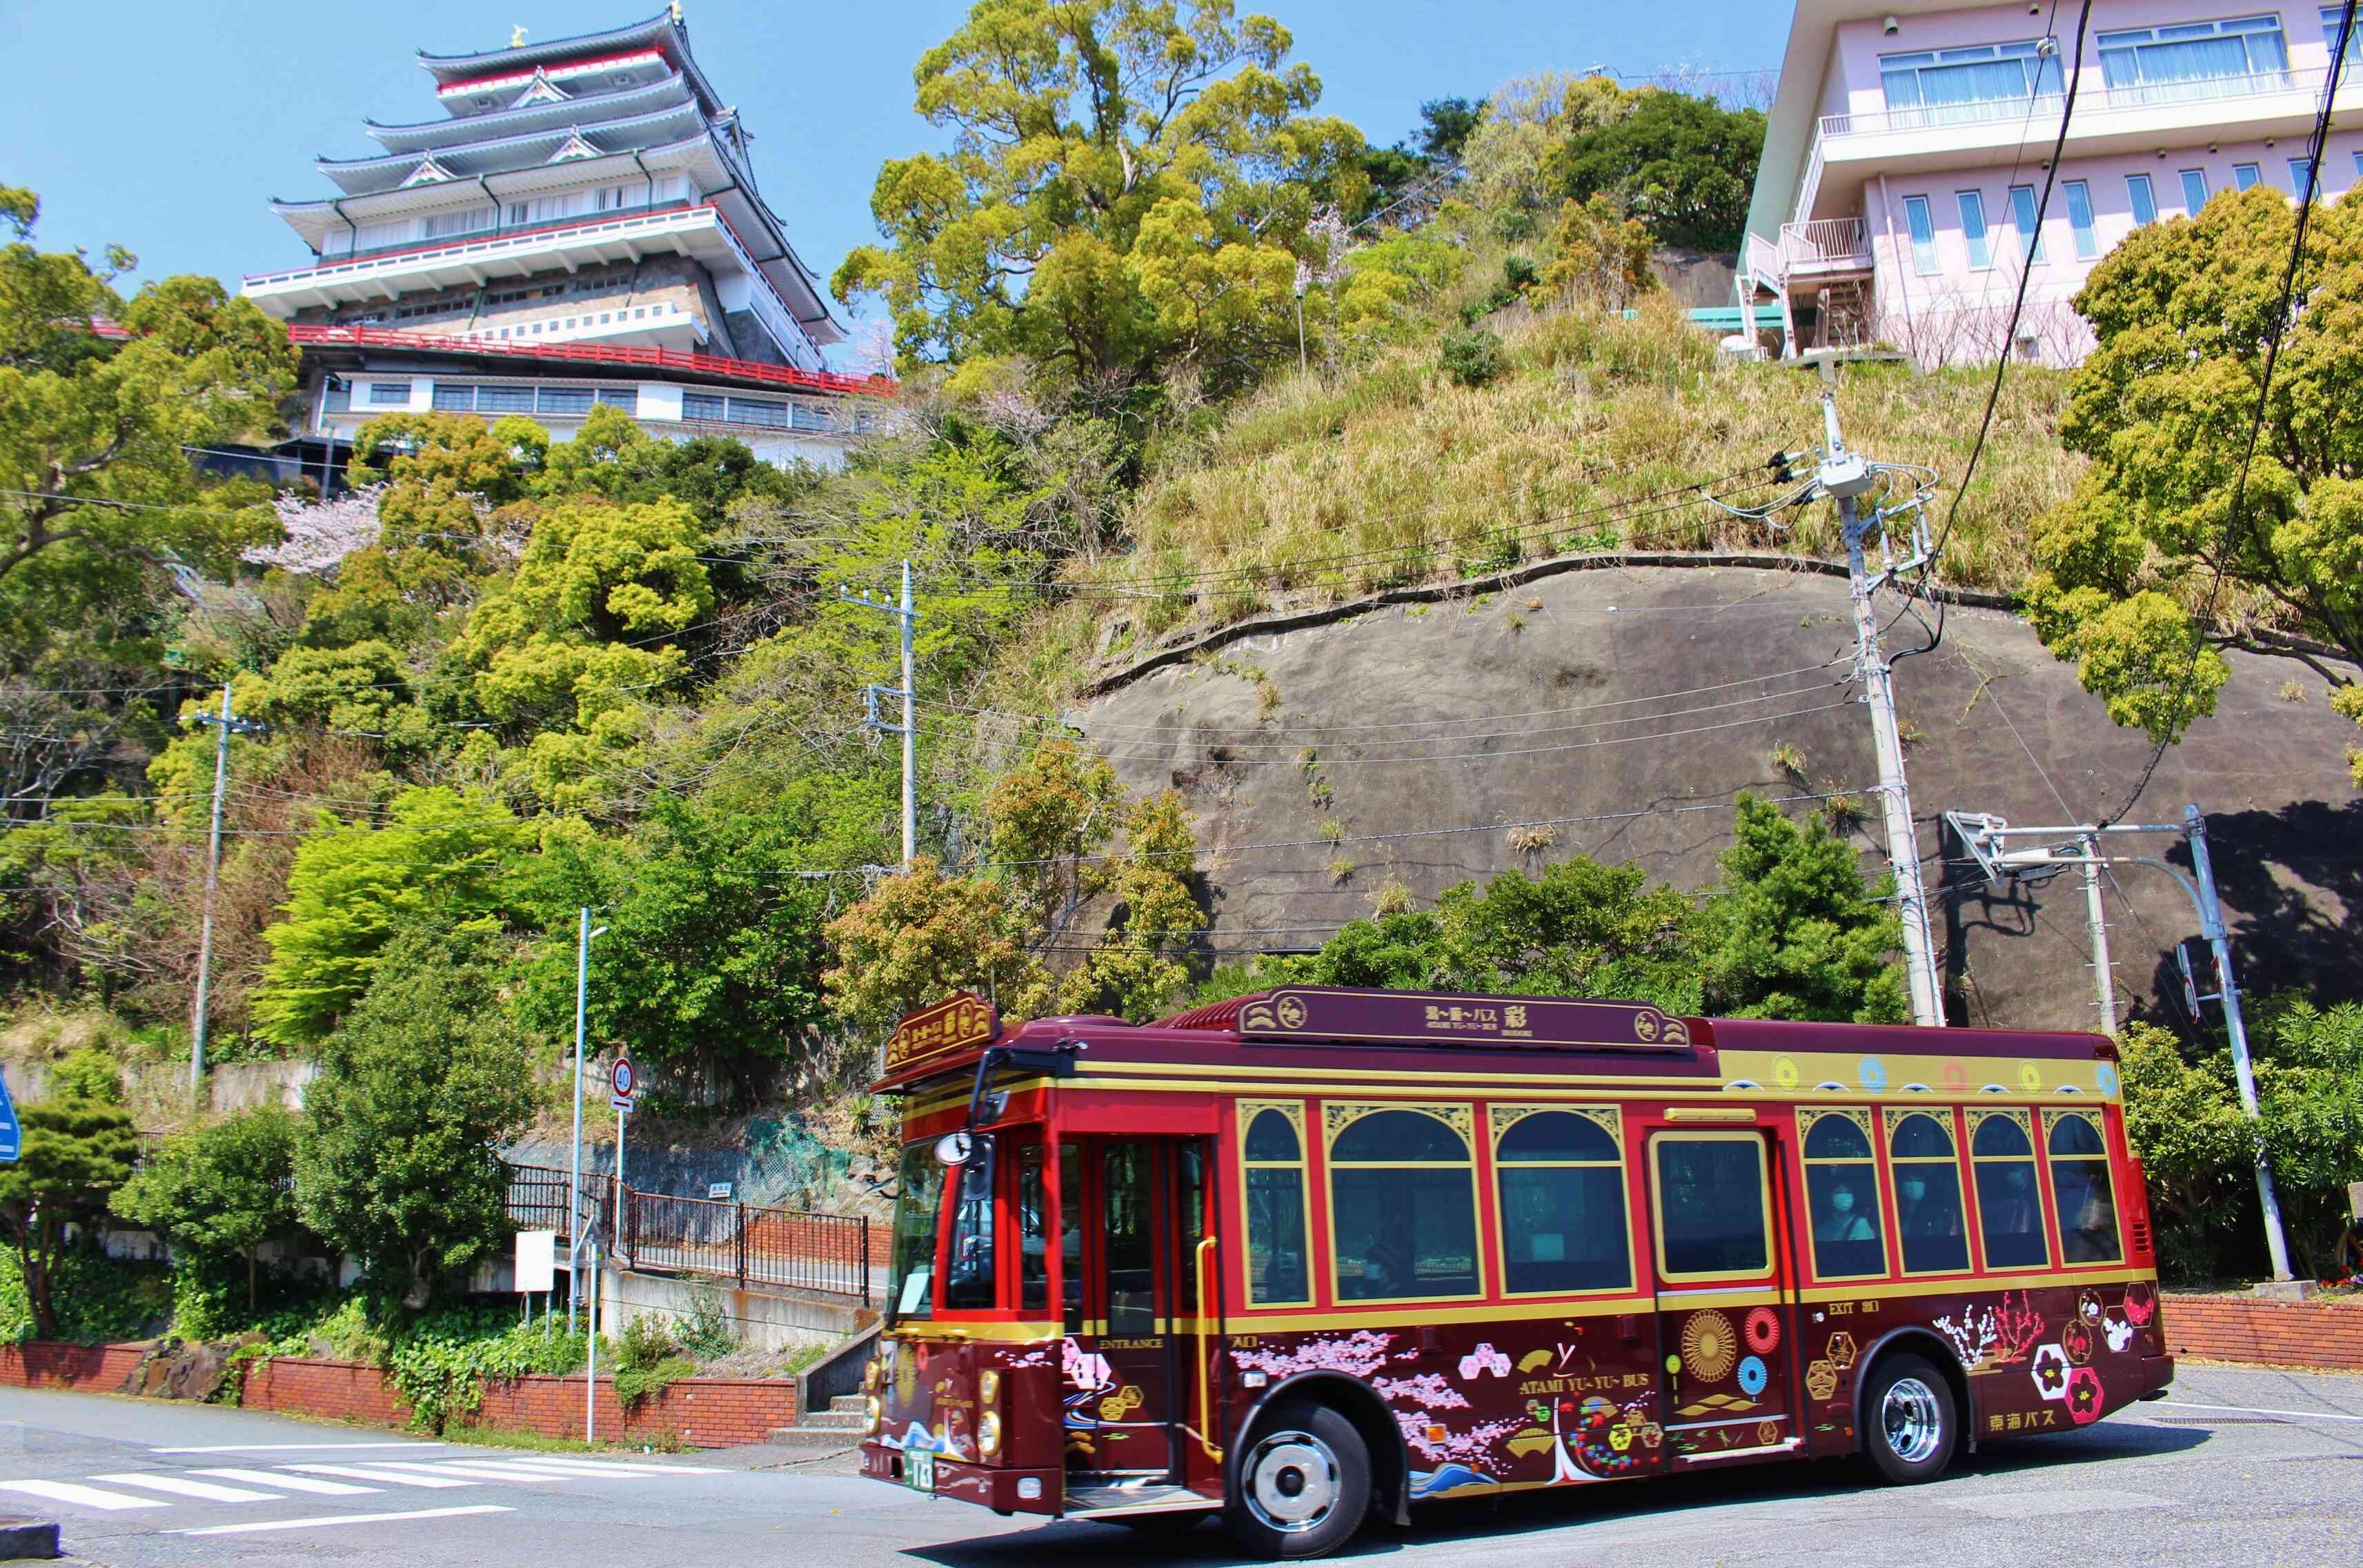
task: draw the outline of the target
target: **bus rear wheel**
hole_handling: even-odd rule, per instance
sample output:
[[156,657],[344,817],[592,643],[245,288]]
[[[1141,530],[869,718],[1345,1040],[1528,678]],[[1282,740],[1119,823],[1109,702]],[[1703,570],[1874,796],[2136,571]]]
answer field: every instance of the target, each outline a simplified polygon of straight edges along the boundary
[[1918,1355],[1899,1352],[1880,1358],[1864,1392],[1862,1413],[1865,1452],[1874,1470],[1888,1483],[1902,1485],[1933,1480],[1948,1466],[1958,1445],[1958,1415],[1950,1385],[1936,1366]]
[[1225,1521],[1242,1550],[1264,1559],[1309,1559],[1327,1555],[1348,1541],[1366,1520],[1371,1496],[1370,1467],[1366,1445],[1352,1422],[1334,1409],[1310,1402],[1286,1401],[1265,1413],[1238,1464],[1236,1495],[1226,1504]]

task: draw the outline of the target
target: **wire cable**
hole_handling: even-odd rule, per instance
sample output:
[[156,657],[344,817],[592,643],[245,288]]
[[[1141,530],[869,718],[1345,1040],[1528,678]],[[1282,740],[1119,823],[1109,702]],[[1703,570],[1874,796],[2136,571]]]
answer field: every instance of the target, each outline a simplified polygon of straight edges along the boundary
[[[2034,269],[2022,265],[2008,326],[2000,344],[1995,369],[1971,452],[1922,576],[1935,570],[1976,472],[1993,420]],[[2039,236],[2057,179],[2061,157],[2080,91],[2091,0],[2082,0],[2077,24],[2072,71],[2036,214],[2036,232]],[[1946,603],[1938,599],[1936,623],[1925,646],[1897,654],[1896,660],[1935,651],[1941,644],[1946,622]]]

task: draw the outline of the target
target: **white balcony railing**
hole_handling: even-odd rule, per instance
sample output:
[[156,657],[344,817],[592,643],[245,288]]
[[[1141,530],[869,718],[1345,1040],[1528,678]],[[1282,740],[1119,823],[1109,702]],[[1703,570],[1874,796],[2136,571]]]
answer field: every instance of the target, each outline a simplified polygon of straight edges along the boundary
[[1869,269],[1871,262],[1867,220],[1858,216],[1820,219],[1782,224],[1777,243],[1754,234],[1748,237],[1746,259],[1748,274],[1784,293],[1792,276],[1803,273],[1823,278],[1847,271]]
[[[2105,86],[2092,79],[2098,73],[2088,68],[2086,82],[2079,92],[2075,126],[2094,130],[2093,119],[2124,112],[2184,105],[2224,105],[2244,100],[2299,97],[2318,101],[2328,73],[2324,69],[2258,72],[2175,82]],[[2017,97],[1940,105],[1921,105],[1862,113],[1821,116],[1814,158],[1820,158],[1820,141],[1849,137],[2021,121],[2032,131],[2055,127],[2065,100],[2061,94],[2048,93],[2027,98]],[[2363,73],[2349,72],[2342,79],[2340,104],[2363,100]]]
[[1781,226],[1781,250],[1790,268],[1847,268],[1869,265],[1870,258],[1867,222],[1862,216],[1817,219]]

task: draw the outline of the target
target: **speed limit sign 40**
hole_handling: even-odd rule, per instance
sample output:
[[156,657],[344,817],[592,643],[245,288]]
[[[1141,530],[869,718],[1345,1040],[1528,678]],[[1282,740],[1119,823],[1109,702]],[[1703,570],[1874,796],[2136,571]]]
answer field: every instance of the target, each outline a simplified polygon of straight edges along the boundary
[[627,1111],[633,1108],[633,1097],[637,1082],[636,1070],[628,1058],[619,1056],[615,1062],[611,1070],[612,1105],[619,1110]]

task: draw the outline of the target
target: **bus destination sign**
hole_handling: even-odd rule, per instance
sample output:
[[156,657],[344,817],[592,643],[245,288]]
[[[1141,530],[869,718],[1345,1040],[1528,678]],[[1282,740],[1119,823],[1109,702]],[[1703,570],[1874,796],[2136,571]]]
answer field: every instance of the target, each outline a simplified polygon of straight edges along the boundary
[[886,1055],[886,1071],[893,1076],[918,1064],[993,1042],[1002,1034],[1002,1023],[991,1003],[965,990],[905,1017],[889,1040]]
[[1242,1037],[1271,1041],[1311,1040],[1423,1045],[1450,1044],[1686,1052],[1694,1043],[1691,1023],[1648,1004],[1459,994],[1426,995],[1323,988],[1287,988],[1245,1000],[1237,1015]]

